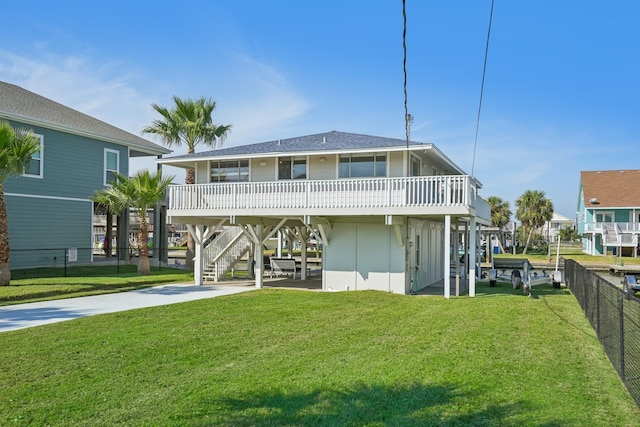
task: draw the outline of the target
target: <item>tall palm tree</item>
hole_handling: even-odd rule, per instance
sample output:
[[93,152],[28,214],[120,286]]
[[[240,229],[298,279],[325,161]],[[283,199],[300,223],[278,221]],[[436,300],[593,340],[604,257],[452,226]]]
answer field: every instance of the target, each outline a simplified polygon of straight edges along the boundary
[[14,129],[10,124],[4,121],[0,121],[0,285],[5,286],[10,284],[11,275],[9,264],[10,248],[8,232],[8,219],[3,184],[7,177],[22,174],[34,155],[41,149],[40,144],[40,139],[34,136],[32,131],[22,128],[18,128]]
[[140,229],[138,235],[138,244],[139,258],[137,271],[141,276],[150,274],[148,237],[149,233],[149,225],[147,221],[147,212],[156,206],[160,201],[164,200],[168,186],[172,183],[173,177],[162,177],[161,173],[152,176],[148,170],[144,170],[131,177],[116,174],[114,182],[108,187],[95,193],[92,200],[104,206],[111,212],[128,212],[130,207],[139,219]]
[[527,190],[516,201],[517,210],[516,217],[521,221],[523,229],[527,236],[525,247],[523,253],[526,254],[530,240],[534,230],[543,226],[545,222],[551,220],[554,210],[551,200],[547,199],[543,191]]
[[502,229],[509,221],[512,213],[509,207],[509,202],[503,200],[499,197],[495,196],[490,196],[487,201],[490,206],[491,210],[491,218],[492,226],[499,229],[500,238],[498,240],[498,244],[500,248],[501,253],[504,253],[504,249],[502,240],[503,236]]
[[[151,125],[144,128],[142,133],[155,134],[168,146],[179,146],[186,145],[188,154],[194,153],[197,145],[202,144],[214,148],[222,144],[231,129],[231,125],[218,125],[213,122],[212,114],[216,107],[216,102],[210,99],[202,98],[195,100],[188,98],[184,100],[174,95],[173,99],[175,105],[170,108],[156,104],[152,104],[153,109],[160,114],[161,118],[153,121]],[[187,243],[187,249],[186,266],[187,270],[193,270],[194,241],[189,233]],[[192,168],[186,170],[185,184],[195,184],[195,172]]]

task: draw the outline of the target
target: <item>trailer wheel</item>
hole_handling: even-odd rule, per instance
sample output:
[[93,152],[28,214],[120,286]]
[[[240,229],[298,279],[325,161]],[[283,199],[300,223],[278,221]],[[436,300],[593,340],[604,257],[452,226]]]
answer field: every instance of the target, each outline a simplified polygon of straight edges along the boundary
[[514,277],[512,283],[514,291],[515,290],[520,289],[520,288],[522,285],[522,281],[521,277]]
[[521,275],[519,270],[513,270],[512,273],[512,285],[514,290],[519,289],[522,285],[522,280]]

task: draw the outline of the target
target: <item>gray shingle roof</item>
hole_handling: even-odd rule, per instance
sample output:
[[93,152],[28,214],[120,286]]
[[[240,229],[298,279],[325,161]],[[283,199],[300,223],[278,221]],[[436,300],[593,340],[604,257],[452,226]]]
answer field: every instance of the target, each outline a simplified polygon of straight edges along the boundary
[[[332,131],[329,132],[252,144],[207,151],[168,158],[169,159],[193,159],[209,157],[232,156],[241,156],[259,154],[300,153],[307,152],[336,151],[354,151],[385,148],[406,147],[406,140],[400,139]],[[431,144],[426,144],[411,142],[412,147],[418,146],[420,147],[431,146]]]
[[28,125],[34,125],[89,137],[130,147],[133,151],[147,155],[153,155],[166,154],[172,152],[166,148],[68,107],[15,85],[0,81],[0,118],[13,120]]

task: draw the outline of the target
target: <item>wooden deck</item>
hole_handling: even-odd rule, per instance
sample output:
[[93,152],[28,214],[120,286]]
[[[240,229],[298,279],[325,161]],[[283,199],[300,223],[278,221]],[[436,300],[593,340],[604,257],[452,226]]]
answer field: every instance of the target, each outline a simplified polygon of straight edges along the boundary
[[640,274],[640,265],[610,265],[609,267],[609,271],[614,274],[625,275],[632,274],[630,275]]

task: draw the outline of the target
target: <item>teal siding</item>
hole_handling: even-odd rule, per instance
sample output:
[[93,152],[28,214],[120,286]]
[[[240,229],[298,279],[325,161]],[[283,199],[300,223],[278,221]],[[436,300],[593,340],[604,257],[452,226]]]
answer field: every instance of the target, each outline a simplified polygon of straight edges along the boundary
[[614,214],[615,222],[630,222],[632,221],[631,216],[631,212],[627,209],[616,209],[618,210],[614,210]]
[[91,262],[93,204],[90,199],[97,190],[104,188],[105,158],[105,148],[119,152],[119,173],[128,174],[128,147],[81,136],[35,126],[27,126],[11,121],[11,126],[32,129],[35,134],[43,135],[43,174],[41,178],[22,176],[8,178],[4,184],[4,188],[8,214],[10,246],[10,268],[63,265],[67,248],[77,248],[77,262]]
[[92,202],[28,197],[7,196],[7,205],[11,254],[10,263],[11,268],[30,266],[43,266],[62,265],[66,248],[78,248],[78,262],[91,262],[92,230]]
[[[119,151],[120,173],[128,174],[128,148],[123,146],[43,128],[33,126],[29,126],[34,132],[43,136],[44,149],[43,154],[43,178],[36,178],[19,176],[7,179],[5,183],[5,192],[12,193],[39,195],[74,198],[89,198],[96,190],[104,187],[104,149],[107,148]],[[18,123],[11,123],[15,126],[22,126]]]

